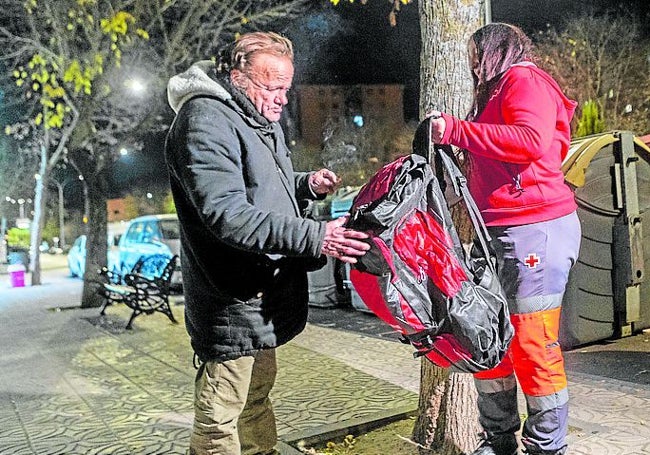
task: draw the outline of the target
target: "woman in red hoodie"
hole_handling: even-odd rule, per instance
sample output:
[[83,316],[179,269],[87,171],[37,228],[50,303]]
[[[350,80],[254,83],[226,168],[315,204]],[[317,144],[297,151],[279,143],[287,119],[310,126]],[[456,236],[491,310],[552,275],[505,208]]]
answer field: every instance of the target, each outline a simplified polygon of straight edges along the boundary
[[480,422],[486,432],[474,455],[514,455],[518,449],[515,434],[521,424],[517,407],[517,378],[526,398],[528,415],[522,430],[522,443],[529,454],[565,454],[568,423],[568,391],[563,359],[558,340],[560,309],[570,269],[577,259],[581,235],[573,191],[564,181],[561,164],[570,146],[570,122],[577,104],[565,96],[555,81],[533,63],[532,42],[520,29],[509,24],[491,23],[477,30],[469,40],[469,59],[474,85],[473,105],[466,121],[444,113],[430,111],[432,141],[441,144],[451,144],[467,151],[469,186],[495,241],[499,262],[499,278],[507,294],[515,335],[508,354],[500,365],[489,371],[476,374]]

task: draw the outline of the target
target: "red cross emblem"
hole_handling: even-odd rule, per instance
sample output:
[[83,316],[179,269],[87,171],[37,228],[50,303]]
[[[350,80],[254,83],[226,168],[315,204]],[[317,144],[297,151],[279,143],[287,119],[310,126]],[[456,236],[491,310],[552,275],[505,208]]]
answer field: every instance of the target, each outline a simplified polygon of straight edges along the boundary
[[525,258],[524,262],[528,268],[536,268],[540,261],[539,257],[535,253],[531,253]]

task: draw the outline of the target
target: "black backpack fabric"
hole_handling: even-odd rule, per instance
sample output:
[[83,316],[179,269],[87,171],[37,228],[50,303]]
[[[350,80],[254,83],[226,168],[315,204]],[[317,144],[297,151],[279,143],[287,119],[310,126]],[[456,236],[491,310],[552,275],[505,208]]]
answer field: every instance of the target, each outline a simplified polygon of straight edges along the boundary
[[[490,245],[490,237],[466,185],[466,180],[447,152],[440,147],[432,147],[436,167],[435,172],[424,157],[414,154],[397,159],[380,169],[361,190],[353,202],[347,227],[371,233],[371,249],[351,267],[350,279],[356,291],[369,309],[396,330],[416,349],[414,356],[423,356],[439,366],[472,373],[491,369],[500,363],[508,348],[514,332],[510,320],[506,299],[496,276],[495,262]],[[456,197],[465,202],[476,231],[476,241],[469,255],[458,238],[441,185],[450,184]]]

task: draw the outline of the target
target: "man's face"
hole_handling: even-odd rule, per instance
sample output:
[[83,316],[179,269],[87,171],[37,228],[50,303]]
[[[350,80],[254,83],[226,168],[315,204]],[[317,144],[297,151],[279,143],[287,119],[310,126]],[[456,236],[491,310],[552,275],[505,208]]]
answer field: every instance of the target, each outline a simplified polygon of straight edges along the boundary
[[280,119],[283,107],[288,103],[287,93],[291,86],[294,70],[293,64],[290,58],[268,54],[259,54],[255,58],[246,72],[241,75],[248,80],[246,85],[245,92],[247,96],[255,106],[258,112],[271,122],[276,122]]

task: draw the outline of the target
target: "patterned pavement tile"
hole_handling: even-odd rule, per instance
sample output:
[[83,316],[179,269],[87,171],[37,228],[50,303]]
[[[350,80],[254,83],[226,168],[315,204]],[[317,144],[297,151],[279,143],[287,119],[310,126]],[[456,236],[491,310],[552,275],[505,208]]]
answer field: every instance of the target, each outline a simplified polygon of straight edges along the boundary
[[[30,299],[16,300],[17,304],[0,313],[0,323],[6,329],[0,333],[0,342],[7,352],[0,359],[0,454],[15,455],[184,454],[192,425],[192,387],[196,371],[192,366],[192,354],[183,323],[182,308],[175,306],[174,311],[181,324],[174,325],[161,315],[143,316],[137,319],[133,331],[123,330],[130,311],[119,306],[110,308],[106,317],[99,317],[97,309],[53,312],[38,306]],[[272,396],[281,437],[286,438],[305,433],[313,434],[332,426],[417,407],[421,361],[412,358],[412,349],[388,337],[375,337],[309,324],[304,332],[289,344],[278,349],[279,373]],[[650,455],[650,387],[600,378],[586,374],[570,375],[570,455]]]
[[[277,386],[272,393],[278,419],[282,420],[291,416],[296,416],[288,425],[293,430],[312,430],[318,427],[344,422],[356,418],[372,415],[387,409],[398,409],[408,406],[415,407],[417,403],[417,395],[404,389],[355,369],[344,363],[336,360],[329,359],[321,354],[291,343],[277,350],[279,367]],[[300,368],[290,368],[289,365],[294,363],[300,358]],[[325,371],[321,366],[325,361],[328,365]],[[291,384],[290,388],[282,387],[282,384]],[[280,430],[280,435],[287,435]]]
[[[96,317],[89,311],[62,323],[60,330],[48,334],[46,343],[34,348],[42,353],[35,356],[24,351],[18,367],[10,375],[2,374],[4,388],[0,391],[0,454],[181,454],[185,451],[192,423],[192,387],[195,371],[191,364],[192,355],[183,325],[173,326],[164,318],[140,317],[133,331],[120,330],[128,316],[127,310],[115,306],[107,319]],[[354,357],[333,358],[297,344],[290,344],[278,350],[279,373],[273,396],[280,435],[308,431],[394,408],[417,405],[417,394],[364,371],[371,366],[354,368]],[[52,365],[51,374],[31,376],[26,373],[45,360]],[[362,349],[356,349],[360,363],[371,365],[376,360]],[[346,349],[340,342],[336,349]],[[69,330],[79,324],[80,330]],[[18,382],[19,377],[29,379]]]

